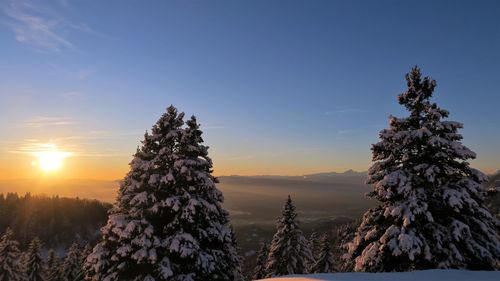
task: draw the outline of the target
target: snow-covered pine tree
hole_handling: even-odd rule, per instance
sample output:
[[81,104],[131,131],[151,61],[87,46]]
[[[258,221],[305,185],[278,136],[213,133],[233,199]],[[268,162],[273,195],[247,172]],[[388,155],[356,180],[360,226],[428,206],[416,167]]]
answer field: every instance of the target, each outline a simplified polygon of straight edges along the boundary
[[83,281],[85,277],[83,267],[82,247],[75,241],[70,247],[62,264],[61,269],[61,277],[63,281]]
[[266,268],[269,251],[269,247],[267,243],[262,241],[261,245],[257,258],[256,265],[253,272],[252,280],[262,279],[266,277]]
[[30,242],[28,250],[26,253],[26,257],[24,266],[25,274],[26,281],[45,281],[45,265],[41,253],[42,242],[36,237]]
[[240,248],[238,248],[237,243],[236,237],[234,231],[234,230],[231,225],[230,227],[231,235],[231,242],[232,246],[235,251],[234,254],[236,258],[235,264],[234,267],[234,281],[245,281],[247,277],[243,274],[241,266],[243,262],[242,258],[238,253],[239,250],[240,252]]
[[295,211],[295,207],[290,196],[288,198],[283,208],[282,215],[278,220],[277,225],[277,231],[273,237],[270,247],[268,261],[266,268],[266,277],[270,277],[294,274],[303,274],[308,272],[307,261],[312,259],[311,253],[309,248],[308,243],[299,227],[298,221],[296,219],[297,215]]
[[19,281],[23,279],[22,267],[20,263],[20,259],[21,255],[20,251],[18,247],[18,242],[13,239],[13,233],[11,229],[7,227],[5,234],[1,237],[0,242],[0,281]]
[[202,133],[194,116],[187,123],[184,129],[183,113],[179,113],[175,107],[170,106],[154,126],[150,134],[146,132],[141,148],[137,150],[130,165],[131,169],[121,184],[116,204],[110,213],[107,225],[102,228],[102,238],[87,259],[86,267],[88,277],[92,280],[138,280],[159,281],[163,280],[176,281],[205,280],[221,281],[234,280],[239,261],[233,242],[233,234],[229,226],[228,214],[221,206],[223,199],[222,193],[216,188],[217,179],[212,175],[212,161],[208,156],[208,147],[203,145]]
[[449,113],[430,101],[436,84],[435,80],[428,77],[422,78],[418,67],[414,67],[406,76],[408,89],[398,96],[399,103],[407,108],[410,114],[407,118],[390,117],[389,128],[380,132],[380,141],[372,147],[374,165],[369,169],[367,183],[374,185],[370,196],[381,201],[381,205],[368,211],[365,215],[349,248],[351,256],[355,261],[355,271],[399,271],[438,268],[499,269],[500,246],[498,232],[499,223],[483,205],[485,191],[482,184],[487,178],[483,173],[470,167],[467,160],[475,158],[475,154],[461,143],[462,136],[457,132],[463,125],[457,122],[441,120],[448,117]]
[[335,268],[340,272],[352,272],[354,267],[354,263],[350,256],[348,252],[349,248],[349,244],[354,238],[357,229],[361,222],[361,220],[357,220],[352,222],[342,225],[338,227],[335,233],[335,238],[333,246],[333,252],[335,264]]
[[320,247],[321,249],[320,238],[317,233],[313,231],[310,236],[308,242],[308,243],[311,253],[312,260],[308,261],[308,268],[312,268],[316,262],[317,256],[318,258]]
[[84,261],[85,261],[88,255],[90,255],[93,251],[93,247],[89,244],[85,244],[85,247],[84,245],[83,250],[81,254],[83,262]]
[[324,233],[321,237],[319,254],[314,265],[311,270],[311,273],[328,273],[337,271],[335,268],[335,263],[331,245],[330,240],[327,233]]
[[61,263],[59,257],[58,257],[53,249],[50,249],[48,252],[46,264],[46,281],[61,281],[61,268],[60,270]]

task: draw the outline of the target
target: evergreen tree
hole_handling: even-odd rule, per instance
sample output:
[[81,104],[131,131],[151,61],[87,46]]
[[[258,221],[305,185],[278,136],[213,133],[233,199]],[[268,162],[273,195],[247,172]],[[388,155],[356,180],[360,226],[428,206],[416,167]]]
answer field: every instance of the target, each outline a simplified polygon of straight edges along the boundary
[[85,267],[85,264],[86,260],[91,253],[92,255],[93,249],[94,248],[89,245],[91,244],[86,244],[81,253],[81,259],[83,263],[82,266]]
[[231,233],[231,245],[235,252],[233,253],[235,257],[234,274],[234,281],[245,281],[246,279],[243,273],[241,268],[242,260],[241,256],[237,253],[240,249],[238,248],[237,243],[236,237],[234,231],[234,230],[231,225],[230,227]]
[[70,247],[65,258],[61,267],[61,277],[63,281],[83,281],[85,276],[84,275],[83,266],[82,251],[82,247],[75,241]]
[[317,233],[313,231],[310,236],[308,242],[309,247],[311,252],[311,255],[312,259],[308,261],[308,268],[312,268],[316,262],[317,258],[319,254],[320,246],[320,239]]
[[53,249],[49,249],[47,259],[46,266],[47,272],[46,276],[47,281],[61,281],[61,272],[60,268],[61,264],[60,260],[55,253]]
[[348,243],[353,240],[357,229],[360,224],[360,219],[355,221],[342,225],[336,230],[334,244],[333,248],[333,252],[335,264],[334,268],[341,272],[352,272],[353,270],[354,264],[349,255],[348,250]]
[[19,281],[23,279],[22,271],[22,267],[20,261],[21,254],[18,247],[18,242],[13,239],[13,233],[9,227],[6,231],[2,237],[0,241],[0,281]]
[[43,259],[41,255],[41,249],[42,245],[40,240],[37,238],[35,238],[30,242],[28,250],[26,254],[26,258],[24,266],[26,281],[45,281],[45,270],[44,263]]
[[282,216],[277,223],[277,231],[272,240],[269,252],[268,262],[266,269],[267,277],[295,274],[303,274],[308,272],[307,261],[312,259],[311,253],[307,241],[299,227],[298,223],[296,219],[297,215],[290,196],[289,195],[282,212]]
[[374,189],[369,195],[379,200],[381,205],[368,211],[365,215],[349,248],[350,255],[355,261],[355,271],[400,271],[441,268],[494,269],[499,267],[500,245],[498,231],[499,223],[484,206],[485,191],[482,184],[487,178],[483,173],[470,167],[467,160],[475,158],[475,154],[461,143],[462,136],[457,132],[463,125],[457,122],[441,120],[448,117],[449,113],[430,101],[437,82],[428,77],[422,78],[419,68],[415,67],[406,76],[408,89],[398,97],[398,101],[411,113],[405,118],[390,117],[389,128],[380,132],[380,141],[372,147],[374,165],[369,169],[367,183],[372,184]]
[[335,263],[330,241],[327,233],[322,235],[320,243],[320,250],[318,256],[314,265],[311,270],[312,273],[326,273],[335,272]]
[[259,249],[256,265],[254,269],[252,280],[262,279],[266,277],[266,268],[268,257],[269,251],[269,247],[267,243],[266,242],[262,242],[260,250]]
[[234,280],[239,264],[239,258],[234,247],[233,234],[229,226],[228,214],[221,206],[223,199],[222,193],[216,188],[217,179],[212,175],[212,162],[208,155],[208,147],[203,145],[202,133],[194,115],[187,123],[184,129],[183,113],[178,113],[176,107],[170,106],[154,126],[150,134],[146,132],[141,148],[137,150],[130,165],[131,169],[121,184],[116,204],[110,213],[107,225],[102,230],[102,240],[94,248],[93,253],[88,257],[86,266],[88,277],[93,280],[162,280],[177,281],[200,280]]

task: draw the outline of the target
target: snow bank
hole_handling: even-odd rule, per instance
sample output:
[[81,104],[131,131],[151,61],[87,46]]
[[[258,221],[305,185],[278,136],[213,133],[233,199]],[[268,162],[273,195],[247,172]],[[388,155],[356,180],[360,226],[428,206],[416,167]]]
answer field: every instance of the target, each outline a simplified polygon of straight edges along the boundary
[[423,271],[405,272],[381,273],[343,273],[321,274],[299,275],[294,275],[283,277],[264,279],[260,280],[277,281],[318,281],[322,280],[327,281],[402,281],[400,280],[409,281],[496,281],[500,280],[500,271],[476,271],[454,270],[427,270]]

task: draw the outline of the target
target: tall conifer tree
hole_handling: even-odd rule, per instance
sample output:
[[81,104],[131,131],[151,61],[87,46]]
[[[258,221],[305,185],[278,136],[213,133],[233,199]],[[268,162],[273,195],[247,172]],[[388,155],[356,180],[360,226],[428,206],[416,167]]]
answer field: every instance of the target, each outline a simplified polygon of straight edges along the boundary
[[336,271],[335,266],[334,256],[332,250],[331,243],[327,233],[324,233],[321,238],[320,243],[320,247],[319,252],[314,265],[311,269],[311,273],[328,273]]
[[21,253],[18,247],[18,242],[13,239],[13,231],[8,227],[5,233],[0,240],[0,281],[19,281],[23,279],[23,275],[22,268],[20,261]]
[[307,262],[312,259],[312,258],[308,243],[299,227],[298,221],[296,219],[297,215],[290,196],[288,198],[283,208],[282,214],[277,223],[277,231],[273,238],[270,246],[268,262],[266,269],[267,277],[279,276],[293,274],[303,274],[308,272]]
[[309,250],[310,248],[311,254],[312,259],[308,261],[308,268],[311,269],[314,265],[316,262],[318,255],[319,257],[319,252],[321,247],[321,243],[320,238],[317,233],[313,231],[310,236],[308,240]]
[[266,242],[262,242],[260,250],[259,249],[256,265],[254,269],[253,276],[252,275],[253,280],[262,279],[266,277],[266,267],[268,259],[269,250],[269,246]]
[[372,147],[374,165],[369,170],[367,183],[372,184],[373,188],[370,196],[379,200],[382,204],[368,211],[365,215],[349,248],[350,254],[355,261],[355,271],[403,271],[417,269],[442,268],[499,269],[500,246],[498,232],[498,222],[484,206],[485,191],[482,183],[487,179],[485,175],[476,169],[471,168],[467,160],[475,158],[476,154],[461,143],[462,136],[457,132],[463,125],[457,122],[442,120],[448,117],[449,112],[440,108],[430,100],[437,82],[429,77],[422,78],[419,68],[415,67],[406,76],[408,89],[398,96],[398,100],[409,112],[409,116],[404,118],[390,117],[389,128],[380,132],[380,141]]
[[228,214],[221,206],[223,199],[222,193],[214,186],[218,181],[212,174],[212,161],[208,156],[208,147],[203,145],[202,133],[194,116],[184,124],[184,113],[180,113],[172,105],[153,127],[151,133],[146,133],[142,145],[136,152],[130,165],[131,169],[121,184],[116,204],[110,213],[108,223],[102,230],[102,238],[87,259],[87,276],[93,280],[160,280],[179,281],[204,280],[223,281],[235,280],[238,270],[239,260],[234,243],[233,234],[229,226]]
[[41,249],[42,245],[40,240],[38,238],[34,238],[30,243],[26,256],[24,267],[25,273],[26,281],[45,281],[45,266],[44,261],[41,255]]
[[61,277],[63,281],[83,281],[85,277],[83,268],[84,262],[82,255],[83,248],[75,241],[70,247],[62,264],[61,269]]
[[46,266],[46,275],[47,281],[61,281],[61,272],[60,265],[61,267],[61,262],[59,258],[56,254],[52,248],[48,252]]

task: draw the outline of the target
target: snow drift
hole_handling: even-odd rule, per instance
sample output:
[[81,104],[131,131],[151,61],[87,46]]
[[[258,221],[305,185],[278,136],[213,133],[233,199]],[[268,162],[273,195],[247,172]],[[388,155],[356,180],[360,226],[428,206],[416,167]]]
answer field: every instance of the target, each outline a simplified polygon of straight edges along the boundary
[[295,275],[280,277],[265,279],[260,280],[277,281],[318,281],[322,280],[327,281],[402,281],[400,280],[409,281],[491,281],[495,281],[500,280],[500,271],[476,271],[454,270],[422,270],[424,271],[402,272],[380,273],[341,273],[321,274],[299,275]]

